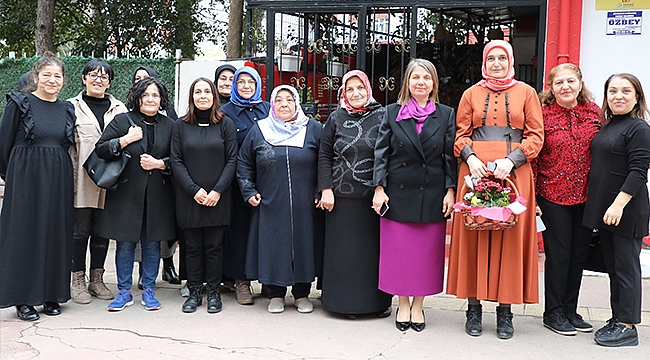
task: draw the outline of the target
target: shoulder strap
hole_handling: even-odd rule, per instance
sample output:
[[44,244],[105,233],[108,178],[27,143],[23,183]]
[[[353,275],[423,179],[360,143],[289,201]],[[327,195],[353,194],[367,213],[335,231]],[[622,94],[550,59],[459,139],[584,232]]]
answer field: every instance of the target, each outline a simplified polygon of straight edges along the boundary
[[126,112],[128,113],[125,113],[130,124],[130,126],[135,126],[135,124],[131,117],[130,112]]

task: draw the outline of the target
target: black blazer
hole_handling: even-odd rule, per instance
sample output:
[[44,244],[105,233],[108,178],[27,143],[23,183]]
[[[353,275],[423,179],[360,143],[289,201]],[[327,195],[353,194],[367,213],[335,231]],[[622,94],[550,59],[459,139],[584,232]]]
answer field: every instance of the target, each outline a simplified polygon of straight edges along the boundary
[[386,107],[386,114],[380,127],[375,148],[375,161],[373,177],[374,184],[383,186],[388,197],[390,208],[384,217],[392,220],[404,222],[437,222],[446,220],[442,211],[442,202],[447,190],[456,188],[458,172],[453,150],[456,127],[454,110],[446,105],[436,104],[436,111],[427,118],[420,134],[418,135],[414,119],[404,119],[398,122],[395,121],[401,106],[397,104],[392,104]]

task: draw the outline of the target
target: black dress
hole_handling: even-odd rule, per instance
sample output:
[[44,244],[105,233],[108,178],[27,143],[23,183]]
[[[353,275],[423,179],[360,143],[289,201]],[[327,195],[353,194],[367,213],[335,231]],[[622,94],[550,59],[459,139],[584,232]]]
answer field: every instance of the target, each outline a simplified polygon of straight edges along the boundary
[[335,199],[333,212],[326,212],[322,288],[322,305],[326,310],[346,314],[360,314],[376,312],[384,310],[391,304],[392,296],[378,289],[379,255],[379,217],[371,207],[374,190],[372,183],[374,160],[374,149],[379,127],[385,114],[385,109],[378,104],[372,110],[362,115],[351,115],[341,108],[332,113],[325,125],[321,139],[319,159],[318,186],[319,190],[332,188]]
[[74,109],[71,103],[58,100],[51,102],[45,101],[31,94],[13,93],[8,96],[8,100],[0,127],[0,176],[6,181],[5,194],[0,221],[0,308],[21,304],[39,305],[47,301],[63,303],[70,299],[70,279],[73,213],[73,173],[71,160],[67,150],[73,142],[72,132],[75,121]]

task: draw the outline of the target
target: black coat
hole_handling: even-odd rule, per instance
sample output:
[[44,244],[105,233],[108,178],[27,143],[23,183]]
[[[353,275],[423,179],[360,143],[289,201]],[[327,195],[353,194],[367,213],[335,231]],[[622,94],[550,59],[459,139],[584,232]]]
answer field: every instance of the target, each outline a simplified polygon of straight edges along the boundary
[[119,138],[127,133],[130,125],[127,116],[130,115],[135,124],[143,128],[143,138],[139,141],[130,144],[124,149],[132,155],[118,181],[117,191],[107,191],[105,206],[98,221],[96,231],[100,236],[121,241],[137,242],[140,238],[143,216],[146,202],[147,241],[174,240],[176,229],[174,195],[171,179],[171,169],[169,160],[171,137],[174,121],[161,114],[157,115],[154,127],[155,141],[150,155],[158,159],[163,159],[167,165],[167,170],[144,171],[140,165],[140,156],[146,152],[147,136],[146,126],[140,113],[133,111],[125,114],[119,114],[108,125],[96,145],[96,152],[100,158],[109,159],[120,155],[119,146]]
[[453,151],[455,132],[455,114],[453,108],[440,104],[436,104],[436,111],[427,118],[420,134],[418,135],[414,119],[404,119],[398,122],[395,121],[401,106],[397,104],[392,104],[386,107],[386,115],[380,127],[375,148],[375,164],[373,178],[374,184],[383,186],[389,199],[389,209],[385,217],[395,221],[420,223],[425,222],[437,222],[446,220],[442,211],[443,199],[448,188],[456,189],[457,179],[457,162]]

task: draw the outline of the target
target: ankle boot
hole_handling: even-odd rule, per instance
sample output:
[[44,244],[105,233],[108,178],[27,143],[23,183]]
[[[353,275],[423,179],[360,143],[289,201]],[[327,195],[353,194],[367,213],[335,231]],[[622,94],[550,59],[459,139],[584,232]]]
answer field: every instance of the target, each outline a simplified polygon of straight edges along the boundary
[[496,310],[497,314],[497,335],[499,339],[509,339],[513,337],[514,333],[514,327],[512,322],[513,316],[510,306],[497,306]]
[[190,291],[190,294],[188,298],[182,306],[182,311],[186,313],[191,313],[196,311],[197,307],[202,304],[202,295],[201,291],[202,285],[194,286],[189,287]]
[[482,304],[477,305],[473,305],[469,304],[466,313],[466,319],[465,330],[468,335],[475,336],[480,336],[482,333]]
[[219,289],[218,291],[218,286],[211,286],[207,285],[207,298],[208,304],[207,309],[208,313],[219,313],[222,309],[222,302],[220,296]]
[[163,281],[167,281],[171,284],[181,284],[179,277],[176,272],[174,266],[173,259],[174,258],[171,257],[167,258],[163,258],[163,272],[162,277]]
[[142,277],[143,269],[142,262],[138,262],[138,267],[139,271],[138,282],[137,286],[139,290],[144,290]]
[[90,281],[88,285],[88,292],[93,295],[100,299],[105,300],[110,300],[114,299],[114,295],[107,287],[103,281],[103,275],[106,269],[99,268],[95,269],[91,269],[90,277]]
[[239,304],[244,305],[253,305],[254,301],[250,288],[250,281],[246,280],[235,280],[236,292],[235,291],[236,300]]
[[85,279],[85,275],[84,271],[71,272],[71,281],[70,294],[72,299],[75,303],[82,304],[87,304],[91,302],[91,296],[87,289]]

